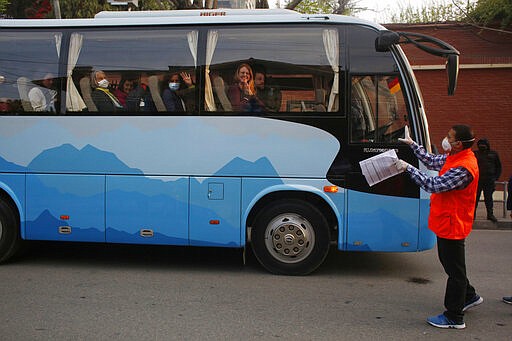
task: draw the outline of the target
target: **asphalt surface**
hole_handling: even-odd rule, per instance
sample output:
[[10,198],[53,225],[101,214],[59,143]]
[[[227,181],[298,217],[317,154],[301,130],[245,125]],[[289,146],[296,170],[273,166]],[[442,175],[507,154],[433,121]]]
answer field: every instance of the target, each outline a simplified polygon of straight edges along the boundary
[[0,339],[6,340],[289,340],[510,340],[512,332],[512,306],[501,302],[501,297],[512,295],[512,231],[475,229],[467,241],[468,277],[484,300],[483,304],[468,311],[465,317],[467,328],[463,330],[441,330],[428,325],[425,318],[443,312],[443,296],[446,277],[438,260],[435,249],[419,253],[363,253],[331,251],[325,263],[312,275],[300,277],[274,276],[262,269],[249,252],[244,266],[240,250],[163,247],[145,247],[125,245],[34,243],[25,255],[16,261],[0,266]]

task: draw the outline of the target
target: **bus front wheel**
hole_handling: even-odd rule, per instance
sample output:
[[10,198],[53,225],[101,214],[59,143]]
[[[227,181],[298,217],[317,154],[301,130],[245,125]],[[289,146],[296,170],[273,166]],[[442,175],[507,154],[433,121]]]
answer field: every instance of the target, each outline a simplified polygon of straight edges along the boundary
[[5,262],[15,254],[19,247],[21,242],[19,234],[19,225],[14,211],[10,205],[1,199],[0,200],[0,263]]
[[270,203],[260,211],[255,220],[251,233],[251,243],[254,254],[260,263],[269,271],[275,274],[292,275],[305,275],[310,273],[321,265],[328,253],[330,239],[327,221],[322,213],[314,206],[308,202],[295,199],[290,199]]

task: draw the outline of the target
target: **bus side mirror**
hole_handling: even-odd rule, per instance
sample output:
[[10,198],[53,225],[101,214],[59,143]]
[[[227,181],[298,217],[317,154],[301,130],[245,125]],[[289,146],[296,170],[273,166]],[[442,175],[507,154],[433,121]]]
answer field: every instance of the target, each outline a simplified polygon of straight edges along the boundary
[[452,54],[447,56],[447,61],[446,68],[448,76],[448,94],[449,96],[453,96],[456,88],[458,76],[459,64],[459,55]]
[[389,51],[390,46],[394,44],[398,44],[400,39],[400,37],[398,33],[391,31],[380,31],[378,38],[376,38],[375,43],[375,48],[377,52],[385,52]]

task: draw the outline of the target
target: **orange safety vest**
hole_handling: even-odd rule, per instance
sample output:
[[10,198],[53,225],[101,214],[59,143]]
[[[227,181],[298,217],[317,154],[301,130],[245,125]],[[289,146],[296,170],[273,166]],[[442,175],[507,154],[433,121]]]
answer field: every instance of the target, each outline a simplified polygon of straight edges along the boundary
[[477,161],[472,150],[469,148],[447,157],[446,162],[438,174],[442,175],[450,169],[462,166],[470,172],[473,177],[473,181],[464,189],[454,190],[438,193],[433,193],[431,196],[430,211],[428,224],[429,228],[439,237],[447,239],[453,239],[458,240],[466,238],[470,233],[472,228],[478,183],[479,171]]

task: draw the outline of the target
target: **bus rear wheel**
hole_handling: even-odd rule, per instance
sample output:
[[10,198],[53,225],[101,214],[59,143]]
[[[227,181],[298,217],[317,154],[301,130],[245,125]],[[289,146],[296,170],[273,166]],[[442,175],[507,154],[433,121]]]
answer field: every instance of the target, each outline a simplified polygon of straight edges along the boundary
[[313,205],[305,201],[294,199],[290,199],[270,203],[258,214],[251,232],[251,243],[254,254],[263,267],[274,274],[291,275],[305,275],[310,273],[321,265],[328,253],[330,239],[327,221],[322,213]]
[[14,211],[10,205],[4,201],[0,199],[0,264],[6,261],[14,255],[19,248],[21,243],[19,232],[19,227],[18,220]]

